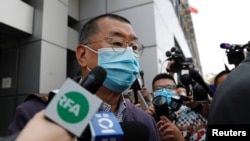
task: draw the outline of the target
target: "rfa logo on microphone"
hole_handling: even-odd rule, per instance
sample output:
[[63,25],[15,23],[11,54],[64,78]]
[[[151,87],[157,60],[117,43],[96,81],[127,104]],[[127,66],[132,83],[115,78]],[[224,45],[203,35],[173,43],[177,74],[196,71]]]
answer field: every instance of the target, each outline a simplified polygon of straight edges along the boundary
[[88,114],[89,110],[89,103],[87,98],[82,94],[76,91],[70,91],[72,92],[68,92],[61,96],[57,104],[57,109],[58,113],[62,120],[69,123],[77,123],[85,119]]
[[101,100],[97,97],[72,80],[68,78],[64,83],[57,94],[53,97],[52,101],[50,102],[45,110],[45,115],[52,120],[62,126],[69,131],[75,135],[79,137],[82,133],[88,124],[91,118],[98,109],[101,104]]

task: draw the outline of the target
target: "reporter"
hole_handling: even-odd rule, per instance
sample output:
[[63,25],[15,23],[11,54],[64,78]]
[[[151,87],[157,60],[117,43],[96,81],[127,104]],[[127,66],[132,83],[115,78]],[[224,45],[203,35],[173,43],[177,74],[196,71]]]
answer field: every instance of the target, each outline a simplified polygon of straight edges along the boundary
[[[179,113],[175,112],[176,117],[173,122],[174,124],[180,131],[185,140],[189,141],[193,140],[193,139],[197,141],[203,138],[205,138],[205,131],[201,129],[205,129],[206,125],[206,118],[201,114],[197,112],[191,107],[188,106],[183,103],[178,111],[178,112]],[[160,92],[169,91],[161,94],[161,95],[165,95],[166,99],[170,100],[169,101],[168,103],[172,103],[171,102],[170,98],[174,95],[176,94],[176,83],[174,79],[171,75],[164,73],[162,73],[155,76],[152,82],[152,88],[154,92],[154,94],[158,94],[155,92]],[[155,115],[156,113],[155,109],[153,105],[151,105],[144,111],[149,114],[157,117],[159,117]],[[160,131],[160,136],[162,140],[166,140],[164,139],[167,138],[161,135],[162,134]],[[170,91],[172,91],[172,95]],[[193,102],[189,103],[192,104],[192,103]]]

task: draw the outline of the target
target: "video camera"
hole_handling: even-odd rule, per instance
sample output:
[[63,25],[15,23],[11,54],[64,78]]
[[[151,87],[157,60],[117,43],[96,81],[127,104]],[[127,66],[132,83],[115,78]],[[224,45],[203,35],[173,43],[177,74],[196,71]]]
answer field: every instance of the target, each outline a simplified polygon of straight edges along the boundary
[[154,116],[156,117],[154,117],[157,122],[160,120],[160,116],[164,115],[172,121],[176,119],[176,115],[175,112],[181,107],[182,103],[182,97],[175,95],[172,98],[172,100],[170,104],[168,105],[166,97],[162,96],[158,96],[154,97],[154,100],[153,98],[152,102],[155,108],[156,114]]
[[193,63],[193,62],[192,58],[185,58],[181,50],[176,47],[172,47],[171,50],[166,52],[166,56],[169,58],[166,60],[173,60],[174,62],[175,63],[171,64],[171,68],[170,68],[172,72],[177,72],[177,73],[181,71],[182,70],[184,70],[189,69],[189,65]]
[[241,61],[245,59],[244,50],[245,49],[247,49],[248,52],[250,48],[250,40],[247,44],[243,45],[233,44],[225,43],[221,43],[220,47],[223,49],[226,49],[226,54],[228,59],[228,63],[231,64],[235,64],[233,65],[238,66]]

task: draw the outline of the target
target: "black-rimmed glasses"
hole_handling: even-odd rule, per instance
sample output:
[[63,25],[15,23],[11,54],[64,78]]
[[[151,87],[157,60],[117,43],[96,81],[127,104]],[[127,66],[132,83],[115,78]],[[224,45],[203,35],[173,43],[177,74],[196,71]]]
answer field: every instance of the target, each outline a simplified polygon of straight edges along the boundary
[[168,85],[164,86],[155,86],[154,89],[156,91],[165,89],[168,90],[176,90],[176,85]]

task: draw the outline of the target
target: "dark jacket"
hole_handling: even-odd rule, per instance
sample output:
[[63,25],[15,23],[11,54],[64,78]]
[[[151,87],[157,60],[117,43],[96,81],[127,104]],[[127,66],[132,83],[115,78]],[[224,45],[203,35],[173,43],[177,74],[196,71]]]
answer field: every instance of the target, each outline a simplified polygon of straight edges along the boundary
[[233,69],[222,83],[217,89],[214,95],[210,109],[208,119],[208,125],[229,124],[229,125],[242,124],[246,124],[250,125],[250,114],[249,110],[250,104],[250,55],[249,52],[247,56],[234,70]]
[[[42,100],[42,99],[35,96],[33,96],[33,97],[21,104],[16,108],[16,113],[14,119],[10,125],[8,129],[8,132],[10,135],[18,132],[22,130],[28,121],[38,112],[46,108],[47,104],[46,100]],[[125,117],[124,121],[138,121],[142,122],[147,126],[150,131],[150,141],[160,141],[159,133],[158,133],[156,125],[154,118],[142,110],[132,104],[128,102],[126,104],[126,110]]]

